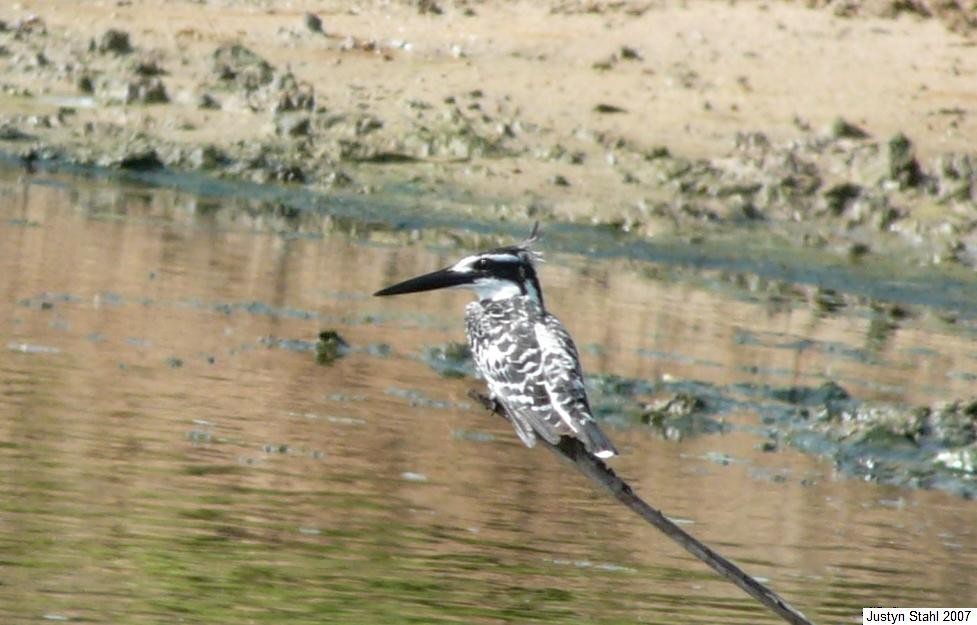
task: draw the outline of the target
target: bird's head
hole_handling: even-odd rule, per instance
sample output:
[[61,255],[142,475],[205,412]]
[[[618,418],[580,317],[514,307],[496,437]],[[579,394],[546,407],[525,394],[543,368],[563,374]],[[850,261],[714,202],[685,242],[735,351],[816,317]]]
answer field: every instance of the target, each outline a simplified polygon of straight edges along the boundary
[[398,283],[376,292],[375,296],[386,296],[448,288],[466,288],[474,291],[480,300],[501,300],[520,295],[527,296],[543,307],[543,298],[534,263],[541,256],[531,248],[540,238],[539,225],[537,221],[528,239],[517,245],[498,248],[464,257],[451,266]]

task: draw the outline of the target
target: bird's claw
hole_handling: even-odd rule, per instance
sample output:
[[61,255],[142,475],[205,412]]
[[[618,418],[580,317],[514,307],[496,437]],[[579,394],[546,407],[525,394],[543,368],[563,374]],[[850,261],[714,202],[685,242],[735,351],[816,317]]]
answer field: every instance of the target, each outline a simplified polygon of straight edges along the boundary
[[509,417],[505,409],[499,401],[495,398],[480,392],[474,389],[470,389],[468,394],[471,399],[481,404],[483,408],[501,416],[509,421]]

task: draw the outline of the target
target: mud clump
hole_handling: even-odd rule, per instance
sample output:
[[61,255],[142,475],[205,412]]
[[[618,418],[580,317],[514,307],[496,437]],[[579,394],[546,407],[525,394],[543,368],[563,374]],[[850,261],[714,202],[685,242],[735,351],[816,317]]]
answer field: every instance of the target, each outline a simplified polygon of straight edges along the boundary
[[775,389],[770,396],[799,407],[795,421],[787,413],[778,421],[767,421],[771,425],[776,422],[782,435],[793,445],[806,451],[831,457],[839,468],[866,479],[883,483],[948,490],[967,497],[977,496],[977,427],[977,398],[962,399],[919,406],[905,406],[880,402],[861,402],[851,397],[838,384],[828,383],[817,389]]
[[680,440],[705,434],[714,434],[726,432],[730,429],[725,423],[711,416],[705,400],[701,397],[687,392],[679,392],[665,399],[659,400],[649,405],[640,417],[642,422],[649,425],[663,437],[669,440]]
[[831,406],[839,402],[847,401],[851,398],[846,390],[834,381],[829,381],[816,388],[795,386],[779,389],[775,389],[771,392],[772,398],[791,404],[813,406]]
[[[137,76],[133,78],[119,80],[104,78],[92,89],[97,97],[104,102],[119,104],[160,104],[167,103],[170,99],[164,83],[159,77]],[[86,88],[86,84],[80,84],[80,89],[84,92]]]
[[298,80],[290,71],[276,77],[272,85],[272,94],[270,98],[272,102],[272,111],[277,114],[298,111],[313,111],[316,107],[315,91],[312,85]]
[[124,55],[133,52],[133,48],[131,44],[129,34],[124,31],[116,29],[109,29],[100,37],[97,46],[98,53],[109,54]]
[[306,28],[311,32],[317,34],[324,34],[323,23],[321,17],[311,12],[306,12],[303,18],[303,22]]
[[235,43],[220,46],[213,52],[212,67],[212,74],[216,81],[222,85],[240,88],[250,92],[268,84],[274,79],[274,69],[269,63],[256,53],[240,44]]
[[893,18],[903,14],[910,14],[918,17],[939,19],[951,29],[964,32],[970,31],[977,27],[977,14],[966,3],[951,1],[927,0],[843,0],[839,2],[835,0],[809,0],[808,5],[820,7],[828,7],[839,17],[871,16]]
[[99,159],[98,164],[104,166],[133,171],[148,171],[163,168],[164,164],[156,149],[146,141],[137,139],[131,143],[123,146],[119,152],[113,155],[107,155]]
[[832,123],[827,133],[834,139],[865,139],[869,137],[869,133],[860,127],[848,121],[841,117],[837,117]]
[[889,140],[887,144],[888,172],[888,179],[896,183],[902,188],[916,187],[922,183],[924,178],[919,164],[915,157],[912,142],[903,133],[898,133]]
[[467,343],[453,342],[445,344],[426,348],[422,355],[422,360],[442,376],[448,378],[455,378],[476,377],[471,351]]
[[228,159],[225,153],[219,148],[213,145],[204,145],[193,149],[187,157],[187,163],[192,169],[199,170],[209,170],[218,168],[227,163]]
[[826,190],[822,195],[826,206],[832,215],[839,216],[852,207],[852,203],[860,197],[862,193],[862,187],[857,184],[849,182],[843,182],[837,184]]
[[344,356],[350,351],[350,347],[347,341],[337,332],[333,330],[324,330],[319,333],[315,346],[315,352],[316,362],[321,365],[331,365]]

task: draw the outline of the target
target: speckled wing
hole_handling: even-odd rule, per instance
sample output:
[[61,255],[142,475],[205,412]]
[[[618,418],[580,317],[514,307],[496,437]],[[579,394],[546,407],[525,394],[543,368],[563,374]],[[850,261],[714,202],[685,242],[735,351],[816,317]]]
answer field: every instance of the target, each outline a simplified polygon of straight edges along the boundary
[[542,358],[543,385],[547,393],[552,410],[572,433],[584,443],[588,451],[602,457],[610,457],[618,453],[593,419],[587,397],[578,353],[572,337],[557,318],[546,313],[534,326],[535,334]]

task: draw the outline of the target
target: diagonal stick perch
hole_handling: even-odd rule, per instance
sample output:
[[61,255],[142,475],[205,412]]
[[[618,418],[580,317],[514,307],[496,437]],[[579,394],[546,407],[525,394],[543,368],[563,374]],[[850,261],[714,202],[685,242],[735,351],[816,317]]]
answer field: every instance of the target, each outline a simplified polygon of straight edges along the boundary
[[[601,460],[588,453],[579,440],[563,437],[558,445],[552,445],[540,437],[539,442],[566,461],[574,465],[580,472],[611,493],[616,499],[728,580],[735,584],[785,621],[793,625],[812,625],[814,624],[771,589],[762,584],[734,564],[688,533],[665,516],[662,512],[646,503],[611,469]],[[473,390],[468,394],[488,409],[508,420],[508,416],[502,406],[485,395]]]

